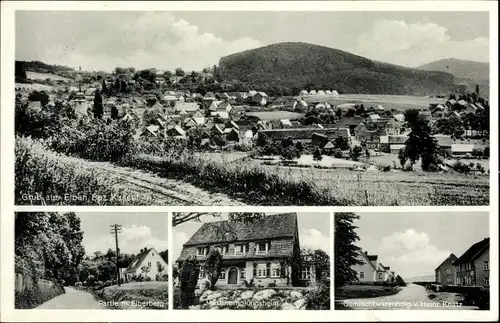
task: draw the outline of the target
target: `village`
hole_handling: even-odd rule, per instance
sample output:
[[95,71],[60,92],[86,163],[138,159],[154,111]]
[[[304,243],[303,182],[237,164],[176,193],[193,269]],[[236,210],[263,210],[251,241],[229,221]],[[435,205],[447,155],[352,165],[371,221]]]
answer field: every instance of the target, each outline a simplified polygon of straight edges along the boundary
[[[385,261],[377,254],[371,253],[356,246],[350,245],[351,252],[339,256],[338,264],[350,258],[349,274],[340,274],[336,287],[336,309],[478,309],[489,309],[490,267],[490,238],[486,237],[466,247],[458,257],[452,253],[444,259],[424,259],[431,267],[433,263],[439,264],[434,268],[435,275],[429,276],[423,275],[411,277],[397,272],[394,267],[384,265]],[[393,257],[394,251],[381,250],[385,257],[397,261],[399,265],[412,262],[404,255],[413,251],[413,258],[421,257],[416,251],[431,250],[434,246],[418,247],[417,243],[427,244],[428,235],[424,233],[418,233],[412,229],[407,230],[381,239],[383,249],[395,249],[398,243],[403,244],[402,257]],[[342,235],[346,234],[343,224],[358,219],[355,214],[337,214],[338,228],[342,226]],[[368,237],[361,235],[360,240],[362,244]],[[345,243],[337,240],[338,245]],[[415,242],[422,238],[422,242]],[[401,222],[407,222],[403,218]],[[337,246],[345,250],[345,247]]]
[[[332,167],[340,163],[333,158],[360,160],[357,155],[366,156],[367,163],[392,167],[399,163],[398,155],[408,139],[411,130],[405,117],[405,111],[413,109],[418,111],[418,116],[430,122],[433,134],[441,151],[445,153],[449,162],[442,165],[442,170],[453,167],[452,160],[467,159],[478,162],[478,168],[472,162],[470,171],[480,173],[489,170],[488,164],[480,160],[489,157],[488,127],[483,116],[489,102],[479,95],[479,88],[473,93],[451,94],[448,99],[443,95],[426,98],[408,98],[403,102],[399,103],[384,96],[341,95],[334,89],[303,89],[294,96],[279,96],[253,90],[236,92],[210,91],[210,88],[224,88],[212,75],[215,68],[202,71],[187,73],[178,68],[175,73],[155,69],[133,72],[129,69],[118,68],[111,74],[77,71],[60,73],[57,80],[49,78],[40,80],[40,73],[26,72],[30,84],[16,83],[16,93],[20,93],[37,110],[43,105],[55,105],[55,101],[74,109],[77,118],[102,118],[114,123],[129,122],[134,125],[136,138],[149,137],[167,141],[171,139],[192,139],[198,149],[208,151],[255,150],[259,143],[259,139],[277,141],[291,138],[294,143],[300,142],[307,147],[306,152],[312,154],[319,149],[319,155],[330,155],[320,165]],[[29,95],[39,85],[48,95],[48,101],[40,101],[39,95]],[[361,164],[348,164],[362,170]],[[381,100],[388,102],[386,106],[379,104]],[[206,92],[194,92],[199,88]]]

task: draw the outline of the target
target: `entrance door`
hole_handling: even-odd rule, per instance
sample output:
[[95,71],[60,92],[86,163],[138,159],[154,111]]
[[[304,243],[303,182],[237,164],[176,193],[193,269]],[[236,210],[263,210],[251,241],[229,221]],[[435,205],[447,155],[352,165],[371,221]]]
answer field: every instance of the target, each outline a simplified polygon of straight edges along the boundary
[[228,274],[228,284],[237,284],[238,276],[238,272],[237,268],[231,267]]

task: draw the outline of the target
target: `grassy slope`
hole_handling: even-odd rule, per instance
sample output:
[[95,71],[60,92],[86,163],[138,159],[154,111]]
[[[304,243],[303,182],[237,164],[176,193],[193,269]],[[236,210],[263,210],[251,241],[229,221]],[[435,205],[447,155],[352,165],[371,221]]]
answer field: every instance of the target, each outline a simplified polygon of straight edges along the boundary
[[402,288],[398,287],[378,286],[368,285],[352,285],[348,286],[345,286],[335,290],[335,300],[353,299],[364,298],[371,298],[385,296],[393,295],[398,293]]
[[303,43],[280,43],[234,54],[221,58],[219,65],[222,77],[226,80],[236,79],[253,84],[278,84],[283,86],[303,88],[310,84],[316,87],[333,88],[345,93],[414,94],[433,94],[447,92],[454,86],[454,77],[450,74],[441,72],[425,71],[378,62],[346,52],[322,46]]

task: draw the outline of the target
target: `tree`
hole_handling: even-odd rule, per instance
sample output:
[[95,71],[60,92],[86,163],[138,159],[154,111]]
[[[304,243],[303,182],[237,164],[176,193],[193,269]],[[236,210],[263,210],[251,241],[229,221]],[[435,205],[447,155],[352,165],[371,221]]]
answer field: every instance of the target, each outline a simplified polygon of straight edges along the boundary
[[157,264],[157,270],[159,273],[163,272],[163,271],[165,268],[159,261]]
[[397,286],[401,286],[402,287],[407,286],[407,285],[403,278],[399,275],[397,275],[395,279],[395,283]]
[[200,270],[198,262],[195,256],[191,256],[182,263],[179,271],[180,291],[180,305],[182,309],[186,309],[193,304],[195,294],[194,294],[198,280]]
[[408,159],[405,148],[400,148],[398,152],[398,158],[401,165],[401,167],[403,170]]
[[[413,169],[413,165],[420,159],[422,159],[422,169],[426,171],[431,169],[439,163],[439,148],[436,138],[432,136],[430,127],[427,121],[419,118],[410,122],[411,127],[411,131],[405,145],[405,150],[409,160],[410,160],[410,168]],[[413,110],[407,110],[408,112]]]
[[118,108],[114,105],[112,105],[111,110],[111,118],[115,120],[118,119]]
[[351,150],[350,157],[351,159],[355,161],[359,160],[359,158],[361,154],[362,148],[360,146],[356,146]]
[[15,82],[21,83],[25,83],[27,79],[27,76],[25,68],[25,62],[15,61]]
[[152,269],[151,268],[150,266],[145,266],[147,265],[140,267],[142,274],[144,274],[146,276],[148,272]]
[[207,276],[207,277],[210,282],[210,289],[213,290],[215,289],[215,285],[220,275],[222,268],[222,256],[218,250],[212,250],[208,255],[206,261],[204,265],[204,272]]
[[34,102],[40,102],[41,106],[44,106],[50,101],[49,96],[45,91],[37,91],[35,90],[28,95],[28,100]]
[[264,133],[259,133],[257,138],[256,145],[260,147],[262,147],[268,144],[269,140],[267,135]]
[[369,149],[367,148],[365,148],[365,156],[366,160],[369,160],[370,156],[371,156],[370,153]]
[[107,95],[108,93],[108,91],[105,79],[103,79],[102,82],[102,91],[103,95]]
[[360,239],[356,232],[357,226],[353,225],[355,220],[359,219],[359,216],[354,213],[335,213],[335,230],[334,235],[335,239],[334,248],[335,255],[334,259],[335,263],[335,287],[337,288],[357,281],[358,279],[356,271],[352,267],[356,265],[360,265],[363,263],[358,259],[361,249],[354,244]]
[[96,90],[93,103],[94,103],[93,108],[93,113],[95,118],[100,119],[102,118],[103,114],[103,101],[102,96],[99,90]]
[[321,161],[323,157],[322,158],[322,153],[320,149],[318,147],[315,151],[314,149],[313,156],[313,160],[317,162]]
[[336,147],[340,149],[340,150],[344,151],[349,149],[349,146],[347,138],[342,136],[340,136],[334,139],[335,148]]
[[175,75],[179,77],[181,77],[185,76],[185,73],[182,68],[178,67],[180,68],[176,68],[175,71]]

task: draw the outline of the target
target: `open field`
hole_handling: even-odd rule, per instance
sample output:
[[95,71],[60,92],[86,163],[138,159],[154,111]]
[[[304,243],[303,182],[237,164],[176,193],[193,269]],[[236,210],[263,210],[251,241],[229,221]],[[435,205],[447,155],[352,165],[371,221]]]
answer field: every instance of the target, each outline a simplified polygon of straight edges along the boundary
[[262,111],[260,112],[247,112],[246,115],[249,116],[253,116],[257,117],[261,120],[265,121],[270,120],[271,120],[291,119],[289,120],[301,118],[305,114],[286,111]]
[[241,159],[226,162],[219,154],[215,154],[212,160],[206,156],[193,156],[157,157],[145,155],[138,156],[128,161],[130,167],[146,170],[153,172],[164,178],[181,178],[199,187],[236,197],[252,205],[376,205],[392,206],[399,205],[487,205],[489,201],[489,177],[446,173],[400,172],[356,172],[345,169],[318,169],[259,165],[260,161]]
[[[397,154],[391,154],[387,153],[382,155],[370,157],[370,161],[377,164],[382,165],[388,165],[392,167],[396,162],[397,167],[400,167],[400,163]],[[486,171],[490,170],[490,159],[467,159],[463,158],[465,159],[460,159],[460,161],[466,164],[474,163],[475,164],[479,163],[484,167]],[[419,160],[412,168],[416,171],[421,171],[421,162]],[[453,164],[459,160],[455,158],[453,159],[446,159],[446,164]],[[488,175],[483,175],[486,176]]]
[[57,75],[50,73],[42,73],[36,72],[26,71],[27,79],[36,80],[43,80],[50,79],[54,81],[70,81],[70,79],[68,78]]
[[[336,168],[347,168],[359,166],[363,166],[363,163],[356,161],[349,160],[336,158],[329,156],[323,156],[321,161],[313,161],[313,155],[309,155],[301,155],[300,159],[296,159],[298,165],[311,166],[329,167]],[[272,158],[275,163],[280,162],[280,156],[270,156],[267,158]]]
[[428,108],[430,103],[439,103],[444,104],[447,99],[442,99],[419,96],[408,96],[388,95],[366,94],[342,94],[338,96],[327,95],[323,96],[314,95],[310,96],[303,96],[303,99],[307,102],[327,102],[334,106],[345,103],[363,104],[367,108],[371,106],[382,105],[387,111],[393,108],[397,110]]

